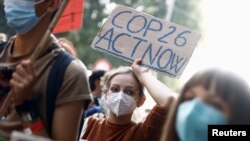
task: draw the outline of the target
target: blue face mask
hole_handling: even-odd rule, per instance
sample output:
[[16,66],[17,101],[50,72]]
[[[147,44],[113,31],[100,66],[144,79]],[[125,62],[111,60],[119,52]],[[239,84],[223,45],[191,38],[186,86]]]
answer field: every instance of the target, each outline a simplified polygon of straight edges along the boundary
[[181,103],[177,111],[176,124],[175,122],[176,129],[178,136],[181,141],[207,141],[208,137],[207,133],[209,123],[210,124],[226,124],[227,120],[223,113],[213,107],[210,106],[206,104],[200,100],[196,98],[195,99]]
[[46,13],[41,16],[42,17],[37,17],[36,14],[35,9],[35,5],[41,3],[45,1],[43,0],[42,0],[35,2],[35,0],[5,0],[4,3],[5,16],[7,20],[7,25],[8,23],[9,27],[16,31],[16,32],[20,34],[24,34],[31,30],[40,20],[40,19],[46,15]]

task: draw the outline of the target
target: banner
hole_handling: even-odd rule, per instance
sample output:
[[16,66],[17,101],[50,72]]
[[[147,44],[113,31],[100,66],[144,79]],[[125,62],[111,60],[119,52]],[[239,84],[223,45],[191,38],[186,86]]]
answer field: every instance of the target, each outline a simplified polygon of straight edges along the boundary
[[65,10],[61,16],[58,22],[53,30],[54,35],[55,34],[58,33],[67,32],[72,30],[76,30],[81,29],[83,20],[84,6],[84,0],[70,0]]
[[152,16],[142,12],[137,11],[131,8],[119,5],[112,11],[107,20],[104,24],[101,30],[95,38],[92,43],[91,47],[97,50],[110,54],[114,56],[122,59],[129,62],[132,62],[136,59],[142,59],[142,64],[145,66],[167,75],[171,77],[179,77],[182,73],[188,63],[197,44],[200,37],[198,33],[180,25],[163,20]]

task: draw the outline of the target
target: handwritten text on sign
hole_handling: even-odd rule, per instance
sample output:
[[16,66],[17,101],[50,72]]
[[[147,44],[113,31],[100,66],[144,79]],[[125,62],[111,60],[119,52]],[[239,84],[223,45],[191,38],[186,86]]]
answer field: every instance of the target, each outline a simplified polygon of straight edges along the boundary
[[92,43],[92,48],[108,53],[125,60],[131,62],[138,58],[141,58],[144,66],[146,66],[155,70],[166,74],[172,77],[179,77],[182,73],[188,62],[195,48],[200,37],[198,33],[194,32],[187,28],[176,24],[165,21],[160,19],[141,12],[139,12],[131,8],[119,5],[113,11],[108,18],[101,30],[95,38]]

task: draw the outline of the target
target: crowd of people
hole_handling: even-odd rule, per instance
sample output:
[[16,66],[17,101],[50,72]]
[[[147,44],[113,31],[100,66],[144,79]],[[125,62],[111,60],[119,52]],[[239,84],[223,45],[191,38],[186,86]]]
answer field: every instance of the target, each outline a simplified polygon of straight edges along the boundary
[[[0,65],[6,69],[1,69],[1,85],[0,102],[3,104],[7,97],[11,97],[11,101],[7,108],[1,116],[0,129],[0,140],[10,140],[13,132],[18,131],[28,136],[36,135],[50,140],[69,141],[85,140],[92,141],[150,141],[154,140],[167,141],[207,141],[208,135],[208,125],[239,125],[250,124],[250,92],[249,87],[242,78],[231,72],[219,69],[209,69],[198,72],[184,85],[182,90],[177,98],[174,92],[149,72],[149,69],[141,66],[142,60],[136,59],[131,66],[122,66],[108,71],[100,70],[93,70],[89,77],[87,73],[87,68],[83,62],[77,58],[77,53],[72,42],[64,38],[57,39],[54,35],[48,36],[43,48],[38,51],[38,45],[43,38],[54,16],[61,4],[60,0],[4,0],[4,8],[7,24],[17,33],[6,42],[1,43]],[[146,98],[144,91],[147,91],[156,103],[148,114],[145,120],[141,122],[133,122],[132,117],[134,110],[143,105]],[[6,78],[7,73],[12,77]]]

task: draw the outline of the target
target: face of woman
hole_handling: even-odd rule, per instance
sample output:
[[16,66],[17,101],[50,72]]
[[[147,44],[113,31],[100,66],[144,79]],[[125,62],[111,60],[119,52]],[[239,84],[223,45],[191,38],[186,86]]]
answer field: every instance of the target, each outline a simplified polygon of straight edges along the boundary
[[190,100],[194,98],[205,99],[203,98],[207,95],[208,91],[203,88],[202,86],[195,86],[186,91],[186,94],[185,92],[183,99],[184,97],[184,101]]
[[140,96],[139,95],[139,87],[137,82],[132,74],[119,74],[115,76],[111,79],[110,86],[108,90],[108,94],[111,93],[117,93],[122,91],[123,93],[128,95],[134,98],[135,101],[139,101],[138,100]]
[[183,100],[183,102],[197,98],[203,102],[215,108],[220,111],[227,117],[229,116],[229,107],[218,95],[214,94],[211,93],[207,90],[201,85],[197,85],[197,86],[192,87],[188,90],[186,92],[184,95]]
[[[131,118],[130,116],[131,116],[136,107],[140,106],[141,100],[139,94],[139,88],[138,84],[136,80],[133,76],[132,74],[118,74],[114,76],[113,77],[110,81],[110,85],[108,89],[108,91],[106,95],[106,103],[112,114],[110,115],[116,115],[116,119],[118,117],[127,117],[124,119],[126,119],[125,123],[130,122]],[[115,117],[113,116],[112,116],[110,117]],[[120,124],[120,123],[121,122],[117,123]]]
[[201,85],[197,85],[190,88],[184,93],[183,101],[180,103],[177,109],[176,117],[175,126],[176,131],[181,141],[198,141],[205,140],[207,137],[208,130],[207,125],[227,124],[228,116],[226,111],[227,107],[224,102],[220,99],[218,95],[209,91],[206,89]]

